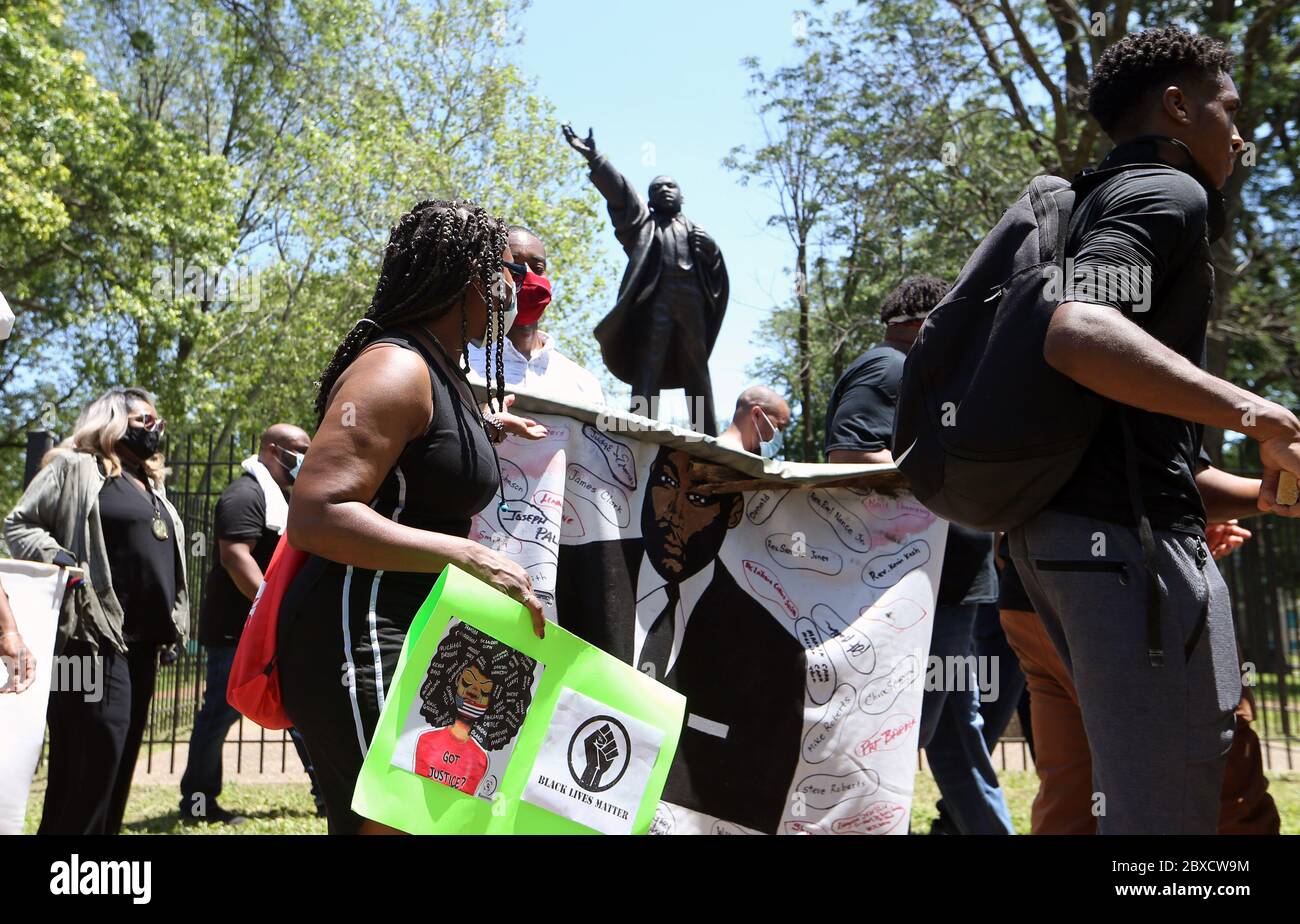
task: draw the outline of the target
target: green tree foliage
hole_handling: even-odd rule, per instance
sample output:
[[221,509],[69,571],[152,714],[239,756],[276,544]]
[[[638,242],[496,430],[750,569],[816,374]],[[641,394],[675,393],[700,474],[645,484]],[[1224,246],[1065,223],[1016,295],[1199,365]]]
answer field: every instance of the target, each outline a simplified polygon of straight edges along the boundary
[[5,476],[21,471],[19,450],[33,424],[56,426],[100,383],[135,377],[137,358],[147,355],[158,367],[173,361],[176,335],[195,324],[191,305],[161,304],[153,297],[151,269],[173,251],[194,254],[196,259],[220,263],[232,252],[234,226],[227,165],[219,158],[196,153],[183,135],[140,116],[96,80],[83,54],[70,44],[59,3],[39,0],[0,10],[0,204],[0,285],[19,317],[13,336],[0,344],[0,438]]
[[[369,305],[388,229],[420,198],[475,198],[508,220],[533,227],[548,245],[557,297],[548,313],[548,327],[578,359],[592,359],[588,330],[613,278],[602,261],[596,196],[562,148],[551,142],[556,119],[510,59],[520,38],[511,18],[517,7],[498,0],[168,0],[69,0],[66,23],[51,0],[47,17],[27,17],[20,26],[30,33],[39,23],[49,69],[75,70],[94,98],[70,98],[30,63],[35,35],[14,36],[16,72],[3,78],[51,87],[46,97],[29,100],[33,126],[62,111],[80,123],[111,111],[124,149],[99,153],[84,182],[150,233],[123,255],[121,237],[110,246],[116,276],[135,297],[128,307],[105,297],[92,327],[112,350],[88,350],[68,339],[43,348],[53,364],[69,364],[67,382],[9,415],[15,439],[41,419],[65,434],[81,402],[109,383],[132,380],[153,389],[174,430],[210,435],[250,434],[279,419],[311,428],[315,380],[342,336]],[[5,245],[0,284],[21,312],[32,301]],[[53,225],[37,208],[57,185],[19,165],[31,190],[28,221]],[[56,279],[49,295],[77,313],[85,307]],[[3,158],[32,157],[33,146],[0,141]],[[0,243],[26,235],[0,214]],[[67,309],[47,325],[56,333],[70,321]],[[24,341],[36,320],[25,313],[20,322]],[[103,286],[99,273],[85,271],[86,284]],[[73,126],[68,133],[85,141],[86,128]]]
[[[755,362],[756,375],[786,384],[787,394],[803,405],[801,424],[816,446],[801,457],[818,458],[826,399],[847,362],[877,339],[876,311],[884,292],[907,276],[926,271],[952,280],[983,235],[1036,173],[1069,176],[1104,155],[1109,143],[1085,108],[1091,68],[1107,46],[1129,31],[1175,22],[1220,37],[1240,56],[1235,78],[1244,101],[1238,125],[1251,148],[1224,191],[1234,223],[1216,249],[1218,294],[1208,368],[1280,400],[1295,402],[1300,314],[1288,293],[1295,280],[1300,189],[1295,182],[1297,117],[1300,113],[1300,3],[1142,2],[1078,4],[1065,0],[909,0],[832,12],[816,1],[796,42],[803,59],[797,66],[767,71],[752,61],[755,105],[768,135],[765,147],[734,150],[729,161],[744,180],[764,182],[781,196],[782,209],[772,220],[792,234],[792,273],[807,265],[808,297],[779,306],[761,335],[769,342],[798,343],[801,322],[810,330],[805,350],[772,352]],[[801,190],[817,191],[796,206]]]

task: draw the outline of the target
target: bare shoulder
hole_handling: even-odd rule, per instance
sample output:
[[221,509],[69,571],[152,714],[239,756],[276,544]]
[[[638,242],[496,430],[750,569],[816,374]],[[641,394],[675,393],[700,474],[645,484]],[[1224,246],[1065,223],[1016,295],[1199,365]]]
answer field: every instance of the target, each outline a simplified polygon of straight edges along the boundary
[[432,418],[433,404],[428,367],[423,358],[416,352],[391,343],[371,344],[364,349],[338,379],[331,396],[326,416],[342,415],[349,418],[350,425],[381,426],[385,429],[398,428],[407,431],[411,439],[423,432]]

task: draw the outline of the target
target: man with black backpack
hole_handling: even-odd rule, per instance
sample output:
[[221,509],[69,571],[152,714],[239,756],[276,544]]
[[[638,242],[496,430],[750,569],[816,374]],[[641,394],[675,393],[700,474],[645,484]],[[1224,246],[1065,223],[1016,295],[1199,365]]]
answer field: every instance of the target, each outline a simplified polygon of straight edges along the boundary
[[[1210,245],[1227,225],[1220,193],[1244,144],[1233,123],[1239,104],[1228,50],[1209,37],[1166,26],[1125,37],[1107,49],[1095,67],[1088,108],[1116,146],[1100,165],[1069,184],[1038,177],[970,259],[949,296],[928,319],[905,369],[895,436],[901,466],[924,504],[958,522],[1008,531],[1011,554],[1029,596],[1074,681],[1093,760],[1093,809],[1100,833],[1212,833],[1241,684],[1227,590],[1205,543],[1205,523],[1266,511],[1296,517],[1300,508],[1278,504],[1279,476],[1300,471],[1300,421],[1288,410],[1206,373],[1201,367],[1215,291]],[[1258,440],[1263,482],[1235,478],[1204,464],[1200,443],[1204,425],[1236,430]]]

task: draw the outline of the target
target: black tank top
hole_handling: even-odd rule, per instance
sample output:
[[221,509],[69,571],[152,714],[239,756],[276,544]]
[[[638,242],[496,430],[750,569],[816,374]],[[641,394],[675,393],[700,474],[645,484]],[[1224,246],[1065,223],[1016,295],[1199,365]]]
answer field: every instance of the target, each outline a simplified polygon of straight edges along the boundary
[[372,504],[377,512],[404,525],[465,537],[469,532],[471,517],[488,505],[500,484],[492,447],[475,407],[462,394],[442,365],[416,337],[403,331],[393,331],[373,342],[394,344],[421,354],[429,368],[434,408],[433,418],[425,434],[408,443],[381,485]]

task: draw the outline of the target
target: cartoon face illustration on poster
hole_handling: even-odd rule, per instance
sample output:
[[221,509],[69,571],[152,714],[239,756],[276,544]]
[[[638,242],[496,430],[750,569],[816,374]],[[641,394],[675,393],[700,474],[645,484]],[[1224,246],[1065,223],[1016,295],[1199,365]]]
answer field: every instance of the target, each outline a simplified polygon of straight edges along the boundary
[[451,619],[428,665],[426,677],[407,717],[393,755],[393,765],[449,787],[486,800],[492,799],[509,760],[520,728],[529,709],[544,665],[458,619]]

